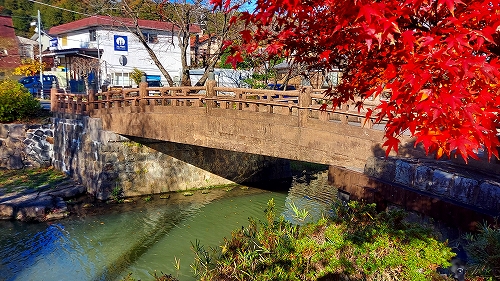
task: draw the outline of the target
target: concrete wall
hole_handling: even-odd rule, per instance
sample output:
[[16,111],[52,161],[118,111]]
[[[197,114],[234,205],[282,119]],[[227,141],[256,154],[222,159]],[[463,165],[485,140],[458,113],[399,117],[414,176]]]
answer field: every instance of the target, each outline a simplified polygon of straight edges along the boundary
[[329,173],[329,183],[348,193],[349,199],[360,200],[377,203],[379,207],[384,208],[390,204],[402,206],[407,210],[411,210],[457,226],[471,230],[477,230],[477,226],[484,222],[494,223],[495,219],[500,216],[500,178],[497,174],[493,174],[455,164],[450,161],[436,161],[420,159],[370,157],[367,162],[363,173],[346,170],[339,167],[330,166]]
[[107,199],[114,188],[123,189],[123,196],[130,196],[183,190],[235,183],[247,183],[262,180],[271,180],[290,177],[291,173],[288,161],[265,156],[234,152],[166,142],[142,139],[135,139],[138,143],[130,139],[102,129],[101,120],[96,118],[71,116],[73,118],[54,118],[55,139],[54,146],[55,151],[53,164],[56,168],[66,172],[85,185],[89,193],[94,195],[99,199]]
[[365,174],[389,182],[397,184],[450,201],[466,205],[496,216],[500,215],[500,178],[497,174],[493,174],[455,164],[450,161],[431,161],[427,160],[388,158],[390,159],[371,157],[365,167]]
[[53,135],[53,124],[38,124],[34,125],[18,124],[0,124],[0,168],[11,169],[34,168],[50,166],[52,163],[54,135]]

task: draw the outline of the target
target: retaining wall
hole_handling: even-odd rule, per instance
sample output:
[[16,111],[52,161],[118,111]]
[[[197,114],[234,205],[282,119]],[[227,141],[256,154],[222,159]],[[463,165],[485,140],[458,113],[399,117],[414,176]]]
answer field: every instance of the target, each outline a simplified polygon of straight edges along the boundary
[[74,179],[86,186],[87,192],[102,200],[107,199],[115,192],[123,196],[132,196],[202,188],[206,187],[236,183],[243,183],[247,184],[259,181],[274,180],[291,177],[291,173],[289,161],[265,156],[228,151],[147,139],[129,138],[102,129],[101,119],[76,116],[55,116],[50,124],[38,125],[12,124],[0,124],[0,168],[11,169],[34,168],[52,165],[57,169],[65,172]]
[[347,199],[362,200],[369,202],[375,202],[379,208],[383,209],[391,205],[397,205],[411,211],[415,211],[451,225],[458,226],[463,229],[477,230],[479,225],[485,222],[494,223],[500,216],[500,179],[498,174],[473,169],[447,161],[438,161],[419,159],[371,157],[367,162],[363,173],[347,170],[340,167],[330,166],[329,173],[329,183],[344,191],[340,194]]
[[434,196],[461,204],[465,204],[471,207],[496,216],[500,215],[500,175],[486,171],[486,172],[455,164],[449,161],[435,161],[411,159],[392,158],[386,159],[382,158],[372,157],[367,162],[365,169],[365,174],[388,182],[392,182],[420,192],[428,193]]
[[54,132],[54,128],[53,124],[37,124],[33,125],[23,124],[0,124],[0,168],[11,169],[33,168],[46,167],[52,165],[53,154]]

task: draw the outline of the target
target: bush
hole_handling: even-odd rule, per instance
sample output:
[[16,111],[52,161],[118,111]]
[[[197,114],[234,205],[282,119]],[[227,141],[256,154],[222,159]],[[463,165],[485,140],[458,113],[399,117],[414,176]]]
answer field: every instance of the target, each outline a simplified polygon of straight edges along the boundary
[[13,80],[5,80],[0,82],[0,122],[9,122],[23,120],[36,115],[40,111],[41,107],[39,101],[36,100],[23,85]]
[[467,269],[471,275],[479,275],[488,278],[494,278],[494,280],[500,280],[500,228],[495,228],[483,225],[479,233],[472,235],[467,235],[466,239],[468,243],[466,244],[465,249],[468,255],[468,260]]
[[130,74],[130,80],[131,78],[133,82],[134,81],[135,84],[139,85],[141,81],[143,74],[144,73],[140,70],[136,68],[133,68],[133,70]]
[[191,266],[194,272],[203,280],[364,280],[441,280],[445,278],[435,273],[438,267],[450,265],[448,261],[455,255],[445,243],[437,241],[430,230],[420,225],[408,223],[404,220],[406,215],[401,211],[389,211],[377,213],[374,205],[363,205],[356,203],[351,203],[347,206],[340,204],[333,210],[332,217],[322,219],[318,222],[302,226],[293,225],[282,218],[275,220],[274,203],[270,200],[266,213],[267,220],[258,224],[250,218],[250,225],[246,228],[233,232],[231,239],[225,239],[223,245],[209,252],[197,243],[193,244],[192,248],[195,253],[195,261]]

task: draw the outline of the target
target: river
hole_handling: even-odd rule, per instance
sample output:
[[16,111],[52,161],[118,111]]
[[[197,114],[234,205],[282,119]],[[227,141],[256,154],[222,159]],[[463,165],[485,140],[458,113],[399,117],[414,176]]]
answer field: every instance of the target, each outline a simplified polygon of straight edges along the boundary
[[80,205],[77,214],[63,220],[44,223],[25,223],[14,221],[0,221],[0,280],[51,280],[121,280],[130,272],[134,279],[153,280],[152,274],[171,274],[182,281],[196,280],[191,271],[190,265],[195,258],[190,248],[192,242],[198,241],[207,248],[216,247],[223,241],[223,237],[230,237],[232,231],[248,224],[248,216],[260,220],[264,219],[264,210],[271,197],[275,201],[278,213],[284,215],[288,220],[295,221],[291,205],[309,210],[308,220],[318,219],[328,209],[337,191],[327,185],[326,172],[315,174],[303,174],[289,183],[289,188],[280,188],[276,191],[253,187],[236,186],[231,188],[213,189],[209,192],[195,191],[192,196],[185,196],[181,193],[172,193],[168,199],[161,199],[158,194],[150,200],[145,197],[134,198],[135,202],[130,203],[101,205],[85,209]]

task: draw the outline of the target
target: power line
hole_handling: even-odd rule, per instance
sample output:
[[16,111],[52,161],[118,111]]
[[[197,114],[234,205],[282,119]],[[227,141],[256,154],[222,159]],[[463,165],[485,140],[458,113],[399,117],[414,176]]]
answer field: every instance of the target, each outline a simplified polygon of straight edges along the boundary
[[91,17],[92,15],[76,11],[60,7],[45,3],[34,0],[28,0],[28,1],[42,5],[54,8],[65,11],[71,12],[77,14],[83,15],[86,16]]
[[23,16],[9,15],[5,15],[10,17],[13,18],[28,19],[32,19],[37,17],[35,16]]

